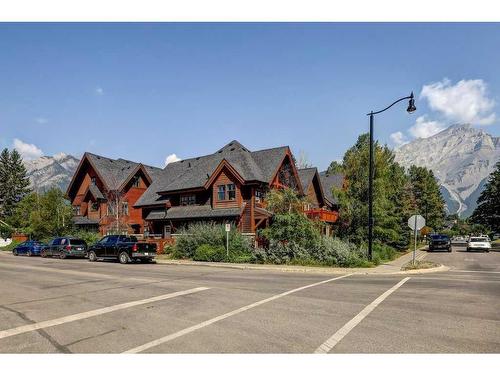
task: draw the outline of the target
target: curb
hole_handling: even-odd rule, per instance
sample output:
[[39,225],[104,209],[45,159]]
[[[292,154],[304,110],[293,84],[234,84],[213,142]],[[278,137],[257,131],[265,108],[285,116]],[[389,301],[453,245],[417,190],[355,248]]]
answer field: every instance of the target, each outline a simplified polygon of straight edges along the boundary
[[246,270],[268,271],[283,272],[307,273],[324,274],[348,274],[371,275],[396,275],[428,273],[448,271],[450,268],[442,265],[436,267],[418,270],[381,272],[375,268],[323,268],[308,267],[292,268],[293,266],[275,266],[238,264],[222,263],[198,262],[192,262],[169,260],[156,260],[157,264],[170,265],[193,266],[198,266]]

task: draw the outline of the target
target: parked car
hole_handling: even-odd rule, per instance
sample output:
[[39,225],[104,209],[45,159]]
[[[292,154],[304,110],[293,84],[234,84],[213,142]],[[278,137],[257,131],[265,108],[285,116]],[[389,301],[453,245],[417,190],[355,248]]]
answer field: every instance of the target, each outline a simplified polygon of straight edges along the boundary
[[429,237],[429,251],[440,250],[445,250],[449,252],[452,252],[452,248],[451,241],[448,235],[440,234],[431,234]]
[[37,241],[26,241],[16,246],[13,250],[13,255],[18,256],[16,255],[38,256],[39,256],[42,249],[45,245],[41,242]]
[[89,261],[95,261],[99,259],[118,259],[123,264],[139,260],[143,262],[149,262],[153,261],[156,255],[156,244],[152,244],[143,242],[138,242],[136,237],[123,235],[109,235],[104,237],[94,245],[89,248],[88,253]]
[[488,238],[484,237],[470,237],[470,238],[467,244],[467,248],[466,250],[467,252],[475,250],[479,250],[487,252],[489,252],[491,248],[491,243]]
[[69,237],[60,237],[54,239],[47,245],[42,249],[40,255],[43,257],[51,256],[52,257],[56,256],[62,259],[69,257],[85,257],[87,253],[87,245],[85,241],[81,239]]

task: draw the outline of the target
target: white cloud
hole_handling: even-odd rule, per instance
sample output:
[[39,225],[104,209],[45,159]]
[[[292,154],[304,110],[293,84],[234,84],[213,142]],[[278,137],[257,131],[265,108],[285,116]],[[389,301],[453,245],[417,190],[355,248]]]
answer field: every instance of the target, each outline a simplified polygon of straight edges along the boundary
[[13,148],[17,150],[20,153],[24,160],[31,160],[43,156],[43,154],[42,150],[35,145],[26,143],[16,138],[13,143]]
[[393,133],[390,135],[390,139],[395,146],[396,147],[397,147],[401,146],[409,142],[407,136],[406,136],[400,131]]
[[35,123],[36,122],[39,124],[44,124],[48,122],[48,119],[47,119],[43,117],[39,117],[35,119]]
[[417,118],[415,123],[409,130],[410,135],[416,138],[427,138],[436,134],[445,129],[447,127],[439,121],[428,120],[426,114]]
[[104,95],[104,89],[101,87],[96,87],[95,89],[95,93],[100,96],[103,95]]
[[175,153],[167,156],[165,160],[165,166],[166,166],[171,163],[176,162],[181,160]]
[[470,123],[474,125],[489,125],[496,121],[496,115],[493,111],[495,105],[495,101],[488,97],[487,85],[482,79],[468,80],[462,80],[453,85],[450,80],[445,78],[442,81],[436,82],[423,86],[420,97],[427,100],[429,107],[433,110],[438,112],[448,120],[466,123]]

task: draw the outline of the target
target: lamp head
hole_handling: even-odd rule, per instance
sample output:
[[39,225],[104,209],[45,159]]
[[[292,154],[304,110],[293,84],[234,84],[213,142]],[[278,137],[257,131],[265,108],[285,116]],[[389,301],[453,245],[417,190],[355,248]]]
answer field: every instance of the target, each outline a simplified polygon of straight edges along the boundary
[[407,110],[408,113],[412,113],[416,111],[415,101],[414,99],[414,95],[412,91],[411,93],[409,103]]

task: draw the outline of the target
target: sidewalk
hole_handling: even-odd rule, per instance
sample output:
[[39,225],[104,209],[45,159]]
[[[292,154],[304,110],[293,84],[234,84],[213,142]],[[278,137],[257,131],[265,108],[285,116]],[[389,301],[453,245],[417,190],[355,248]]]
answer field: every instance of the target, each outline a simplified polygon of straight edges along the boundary
[[[332,274],[416,274],[445,271],[449,268],[442,266],[434,268],[408,271],[401,271],[402,267],[413,259],[413,252],[411,251],[405,254],[393,261],[371,268],[351,268],[329,267],[298,266],[288,265],[251,264],[245,263],[244,264],[232,263],[203,262],[186,260],[174,260],[158,259],[156,263],[160,264],[181,265],[190,266],[201,266],[221,268],[226,268],[250,270],[261,270],[285,272],[317,273]],[[416,256],[416,260],[422,260],[428,253],[417,249]]]

